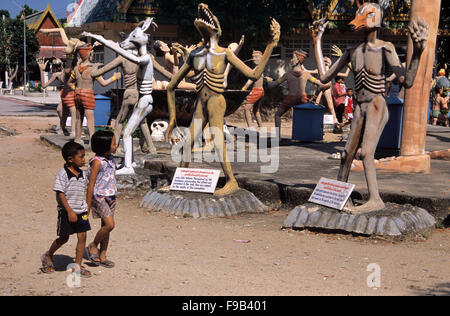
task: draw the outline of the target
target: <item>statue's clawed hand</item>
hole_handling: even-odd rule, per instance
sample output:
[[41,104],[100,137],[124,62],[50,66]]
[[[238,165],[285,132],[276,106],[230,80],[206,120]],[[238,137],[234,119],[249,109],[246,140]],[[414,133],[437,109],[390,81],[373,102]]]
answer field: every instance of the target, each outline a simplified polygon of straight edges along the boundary
[[332,55],[337,57],[341,57],[343,54],[342,50],[337,46],[336,45],[332,45],[331,49],[332,51]]
[[428,39],[429,27],[427,23],[422,19],[418,17],[417,22],[413,21],[412,22],[409,26],[408,28],[412,39],[413,40],[414,48],[421,52],[425,49],[427,40]]
[[321,39],[329,22],[325,18],[313,22],[313,24],[310,28],[310,29],[312,33],[313,40],[316,41]]
[[279,23],[274,19],[272,17],[271,21],[270,30],[271,38],[271,42],[275,45],[277,45],[279,41],[281,32]]
[[186,57],[190,54],[190,50],[186,47],[178,43],[173,43],[171,47],[172,47],[172,50],[178,53],[184,57]]

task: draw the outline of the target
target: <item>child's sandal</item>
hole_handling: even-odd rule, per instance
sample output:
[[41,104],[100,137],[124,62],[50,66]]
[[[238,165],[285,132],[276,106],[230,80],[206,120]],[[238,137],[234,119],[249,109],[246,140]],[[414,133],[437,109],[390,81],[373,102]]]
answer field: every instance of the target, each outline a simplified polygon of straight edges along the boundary
[[55,271],[55,267],[53,263],[54,262],[48,263],[45,259],[46,254],[43,254],[41,257],[42,266],[41,270],[42,272],[47,274],[54,273]]
[[100,265],[106,268],[113,268],[115,267],[115,263],[109,260],[104,260],[106,261],[100,262]]
[[86,247],[85,250],[85,255],[90,261],[93,265],[98,266],[99,266],[100,263],[101,262],[94,259],[100,259],[99,254],[93,254],[89,251],[89,247]]
[[85,278],[89,278],[93,276],[92,275],[91,272],[83,267],[80,268],[80,273],[81,277]]

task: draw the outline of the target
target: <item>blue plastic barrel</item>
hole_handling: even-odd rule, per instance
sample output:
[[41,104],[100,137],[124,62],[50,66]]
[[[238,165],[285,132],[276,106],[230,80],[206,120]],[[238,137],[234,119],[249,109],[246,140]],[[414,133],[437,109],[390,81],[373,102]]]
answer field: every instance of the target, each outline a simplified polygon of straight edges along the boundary
[[325,107],[319,105],[315,105],[311,103],[305,103],[307,104],[298,105],[293,107],[294,111],[293,115],[292,134],[292,140],[305,141],[305,142],[322,141],[323,139],[323,119]]
[[396,149],[400,150],[401,142],[402,130],[403,110],[404,100],[394,96],[388,98],[388,103],[389,119],[384,129],[379,141],[378,146],[379,148]]
[[110,117],[111,109],[111,98],[101,95],[96,95],[95,98],[95,105],[94,114],[95,126],[104,126],[108,125]]

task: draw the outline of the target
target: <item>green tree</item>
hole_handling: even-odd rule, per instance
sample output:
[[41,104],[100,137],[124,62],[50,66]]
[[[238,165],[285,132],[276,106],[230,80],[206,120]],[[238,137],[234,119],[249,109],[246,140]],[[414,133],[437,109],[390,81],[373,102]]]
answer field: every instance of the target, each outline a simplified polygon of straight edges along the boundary
[[[437,47],[436,51],[437,55],[437,70],[448,67],[450,62],[450,38],[447,36],[439,36],[437,40]],[[448,1],[443,1],[441,7],[441,13],[440,18],[439,29],[444,30],[450,30],[450,5]]]
[[[8,70],[8,64],[13,70],[17,64],[19,67],[19,75],[17,76],[17,80],[23,83],[23,75],[24,53],[24,28],[23,19],[19,16],[14,19],[6,18],[4,22],[3,19],[0,19],[0,43],[2,43],[0,46],[0,73],[4,74],[4,70]],[[36,63],[35,59],[40,47],[38,40],[33,30],[28,29],[28,26],[25,33],[26,35],[26,47],[27,53],[26,58],[28,71],[36,67]],[[31,12],[25,8],[25,12]]]
[[2,9],[1,11],[0,9],[0,17],[5,16],[5,18],[10,18],[10,14],[8,10],[6,10]]
[[16,17],[16,19],[20,19],[22,16],[23,12],[25,12],[25,16],[29,16],[30,15],[39,12],[36,10],[31,8],[27,5],[24,5],[22,10]]

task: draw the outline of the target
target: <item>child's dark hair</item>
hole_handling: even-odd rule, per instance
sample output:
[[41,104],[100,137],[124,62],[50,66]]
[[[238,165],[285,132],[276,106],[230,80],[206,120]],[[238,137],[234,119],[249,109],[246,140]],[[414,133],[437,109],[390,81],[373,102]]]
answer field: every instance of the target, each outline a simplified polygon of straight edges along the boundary
[[96,132],[95,132],[91,140],[91,147],[92,151],[98,155],[103,155],[109,151],[111,147],[112,140],[114,136],[114,132],[107,130],[101,130]]
[[69,158],[69,157],[73,157],[78,154],[78,152],[85,149],[82,145],[73,141],[70,141],[63,146],[62,151],[62,155],[65,161],[67,162]]
[[435,94],[440,94],[441,92],[442,90],[443,92],[443,88],[439,86],[435,86],[434,90]]

